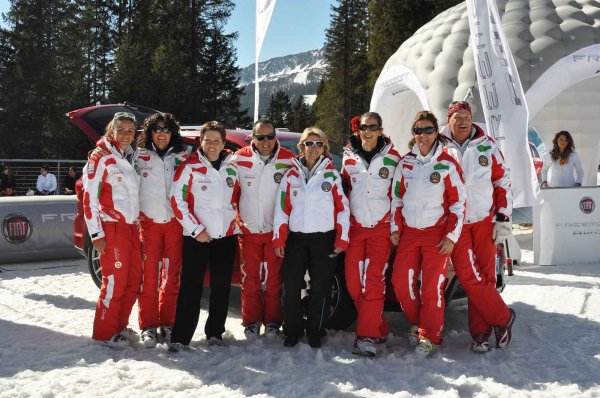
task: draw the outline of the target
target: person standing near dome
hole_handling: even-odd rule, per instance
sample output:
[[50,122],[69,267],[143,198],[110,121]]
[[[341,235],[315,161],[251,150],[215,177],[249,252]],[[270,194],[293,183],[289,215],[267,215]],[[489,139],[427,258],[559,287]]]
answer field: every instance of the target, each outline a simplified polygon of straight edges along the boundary
[[[571,134],[564,130],[557,133],[553,140],[553,148],[544,160],[544,165],[542,169],[542,188],[555,187],[568,187],[581,186],[583,179],[583,169],[579,156],[575,151],[575,146]],[[574,175],[574,171],[577,176],[575,179]]]

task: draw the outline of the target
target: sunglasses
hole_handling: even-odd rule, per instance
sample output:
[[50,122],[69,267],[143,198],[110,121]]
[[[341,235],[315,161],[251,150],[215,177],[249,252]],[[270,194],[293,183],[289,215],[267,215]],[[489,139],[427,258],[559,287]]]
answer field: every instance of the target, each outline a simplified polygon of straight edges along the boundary
[[419,135],[423,134],[430,135],[437,131],[436,130],[435,127],[431,127],[421,128],[414,127],[413,130],[412,129],[414,135]]
[[308,141],[304,141],[303,144],[306,147],[310,147],[315,146],[319,148],[325,147],[324,146],[325,143],[322,141],[314,141],[306,140]]
[[260,135],[254,134],[253,136],[256,140],[261,141],[265,140],[266,139],[271,140],[275,139],[276,135],[276,133],[270,133],[272,134],[264,135]]
[[137,122],[135,117],[132,113],[126,112],[116,112],[113,117],[113,121],[128,120],[132,121],[135,125]]
[[158,133],[170,133],[170,131],[168,127],[158,128],[160,127],[155,127],[153,130]]
[[359,130],[362,131],[370,130],[371,131],[376,131],[380,129],[380,126],[376,124],[367,125],[363,124],[362,123],[359,127]]

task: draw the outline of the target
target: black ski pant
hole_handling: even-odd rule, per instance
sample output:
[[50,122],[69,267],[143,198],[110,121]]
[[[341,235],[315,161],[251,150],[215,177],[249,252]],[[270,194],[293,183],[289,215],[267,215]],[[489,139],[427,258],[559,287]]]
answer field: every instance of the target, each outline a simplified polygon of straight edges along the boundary
[[188,236],[184,235],[180,289],[178,297],[175,320],[171,337],[171,342],[189,345],[199,320],[204,277],[207,265],[210,273],[210,290],[209,313],[204,330],[207,338],[214,337],[221,338],[225,328],[225,323],[228,312],[231,283],[237,241],[237,237],[234,235],[218,239],[214,239],[208,243],[201,243]]
[[302,306],[301,291],[304,287],[304,277],[307,270],[310,278],[310,295],[308,300],[306,332],[309,337],[320,337],[324,331],[329,314],[330,296],[336,263],[336,259],[330,256],[333,252],[333,246],[335,238],[335,231],[320,233],[304,233],[290,232],[286,243],[285,254],[282,266],[284,335],[293,338],[301,338],[304,334],[303,308]]

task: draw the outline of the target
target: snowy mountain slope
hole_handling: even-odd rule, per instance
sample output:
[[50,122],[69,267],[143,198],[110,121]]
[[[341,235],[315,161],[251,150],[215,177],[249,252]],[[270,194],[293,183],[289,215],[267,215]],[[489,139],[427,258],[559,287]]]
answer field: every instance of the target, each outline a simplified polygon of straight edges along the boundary
[[[279,90],[284,90],[290,98],[299,95],[315,95],[327,65],[323,57],[323,49],[319,49],[270,59],[259,63],[260,114],[265,112],[272,94]],[[250,114],[254,111],[254,63],[240,70],[241,85],[245,87],[246,93],[241,99],[241,109],[248,109]]]
[[[198,396],[233,397],[411,397],[596,397],[600,395],[600,340],[598,336],[600,317],[600,263],[559,267],[540,267],[532,264],[531,229],[516,230],[524,255],[524,266],[516,269],[502,297],[517,311],[513,342],[506,351],[495,350],[485,355],[472,354],[468,349],[470,341],[464,307],[447,311],[445,339],[442,348],[429,359],[419,361],[408,346],[404,331],[407,325],[402,314],[386,313],[394,334],[375,359],[358,358],[350,353],[354,336],[352,332],[331,332],[321,349],[312,349],[303,341],[295,348],[285,349],[280,341],[268,342],[263,339],[253,342],[244,341],[239,308],[239,289],[235,290],[227,326],[226,347],[208,347],[201,332],[207,315],[204,301],[200,324],[193,340],[194,351],[170,355],[163,345],[156,349],[130,348],[117,352],[101,346],[90,339],[97,290],[91,281],[83,260],[3,266],[14,271],[0,272],[0,397],[33,396],[58,397],[85,396],[142,396],[153,397]],[[136,324],[136,313],[129,318],[132,325]]]

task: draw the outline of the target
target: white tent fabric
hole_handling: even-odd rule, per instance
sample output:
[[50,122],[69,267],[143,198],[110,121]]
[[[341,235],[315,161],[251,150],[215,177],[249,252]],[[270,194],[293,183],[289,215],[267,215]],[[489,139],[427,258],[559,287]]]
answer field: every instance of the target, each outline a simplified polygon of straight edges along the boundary
[[[531,107],[530,123],[539,133],[546,146],[550,148],[553,135],[560,130],[567,129],[573,134],[577,151],[581,155],[586,173],[584,184],[595,185],[595,170],[600,159],[600,148],[597,137],[597,129],[600,124],[600,73],[588,74],[583,81],[572,81],[569,76],[559,74],[552,77],[561,89],[553,98],[536,98],[546,95],[528,91],[555,64],[566,57],[580,54],[581,50],[600,43],[600,2],[592,0],[498,0],[497,3],[502,22],[502,27],[515,61],[526,97]],[[447,106],[452,100],[462,100],[467,98],[472,105],[475,121],[484,122],[474,64],[474,58],[469,38],[470,34],[466,4],[462,3],[443,12],[421,28],[410,38],[403,43],[387,62],[382,71],[382,76],[401,66],[412,73],[425,94],[425,100],[420,99],[421,105],[427,104],[444,125]],[[404,153],[411,119],[407,121],[407,111],[395,112],[386,109],[388,116],[383,120],[386,131],[398,146],[399,151]],[[585,60],[600,69],[600,51],[594,49]],[[372,104],[382,103],[381,97],[373,96]],[[423,96],[415,94],[403,94],[408,98],[419,98]],[[374,94],[381,95],[382,91],[375,90]],[[414,102],[405,106],[413,107]]]

